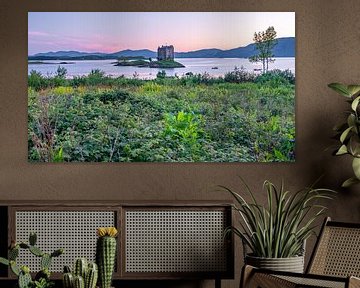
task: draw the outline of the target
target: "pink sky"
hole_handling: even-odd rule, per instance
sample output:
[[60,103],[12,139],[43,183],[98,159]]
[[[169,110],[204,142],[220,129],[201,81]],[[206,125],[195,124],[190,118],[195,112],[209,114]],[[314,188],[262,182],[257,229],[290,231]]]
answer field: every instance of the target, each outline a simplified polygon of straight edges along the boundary
[[174,45],[177,52],[210,48],[229,49],[247,45],[253,42],[253,34],[258,31],[262,31],[273,25],[279,37],[295,37],[295,12],[289,12],[90,12],[28,12],[28,51],[29,55],[43,52],[65,50],[74,50],[88,52],[115,52],[127,49],[149,49],[155,51],[159,45],[168,44]]

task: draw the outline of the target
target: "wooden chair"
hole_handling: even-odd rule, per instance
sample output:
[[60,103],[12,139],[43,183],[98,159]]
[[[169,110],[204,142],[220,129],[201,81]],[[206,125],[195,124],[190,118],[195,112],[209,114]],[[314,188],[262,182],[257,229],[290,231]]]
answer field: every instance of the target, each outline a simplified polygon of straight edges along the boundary
[[283,287],[287,288],[294,287],[318,287],[341,288],[353,288],[360,287],[360,224],[351,223],[333,222],[330,218],[326,218],[323,225],[305,274],[286,272],[282,272],[260,269],[247,265],[243,268],[240,287],[245,288],[266,288]]

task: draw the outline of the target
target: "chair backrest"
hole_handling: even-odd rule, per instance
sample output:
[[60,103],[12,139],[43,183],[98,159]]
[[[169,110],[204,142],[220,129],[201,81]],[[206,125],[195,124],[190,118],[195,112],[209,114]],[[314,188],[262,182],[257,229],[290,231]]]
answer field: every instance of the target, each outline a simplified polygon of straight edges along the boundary
[[333,222],[330,218],[326,218],[321,230],[321,232],[310,260],[307,273],[322,275],[337,276],[353,276],[360,277],[360,223],[351,223]]

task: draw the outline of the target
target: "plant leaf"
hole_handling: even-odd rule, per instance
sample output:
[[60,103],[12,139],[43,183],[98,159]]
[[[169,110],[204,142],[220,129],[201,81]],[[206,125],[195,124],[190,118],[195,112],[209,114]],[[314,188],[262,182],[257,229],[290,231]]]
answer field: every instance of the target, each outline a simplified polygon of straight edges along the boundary
[[336,155],[343,155],[348,153],[348,149],[347,149],[346,145],[343,145],[337,150]]
[[351,106],[352,110],[355,111],[356,111],[358,105],[360,100],[360,96],[357,97],[352,101]]
[[352,165],[353,170],[356,177],[356,178],[360,180],[360,158],[355,157],[353,160]]
[[349,127],[344,131],[343,132],[340,137],[341,144],[342,142],[343,144],[346,139],[348,135],[352,128],[353,127]]
[[347,123],[349,127],[354,126],[355,126],[356,122],[356,116],[352,113],[350,114],[349,115],[347,119]]
[[351,177],[353,178],[350,178],[343,182],[342,186],[343,188],[347,188],[353,185],[358,184],[360,183],[360,180],[355,177]]
[[338,93],[346,97],[351,97],[351,94],[348,89],[347,85],[346,85],[339,83],[331,83],[327,86],[332,89]]
[[359,157],[360,155],[360,139],[358,135],[356,134],[355,134],[351,136],[349,141],[347,145],[348,150],[352,156],[353,155],[355,157]]
[[353,96],[359,93],[360,91],[360,85],[348,85],[347,88],[348,91],[351,96]]

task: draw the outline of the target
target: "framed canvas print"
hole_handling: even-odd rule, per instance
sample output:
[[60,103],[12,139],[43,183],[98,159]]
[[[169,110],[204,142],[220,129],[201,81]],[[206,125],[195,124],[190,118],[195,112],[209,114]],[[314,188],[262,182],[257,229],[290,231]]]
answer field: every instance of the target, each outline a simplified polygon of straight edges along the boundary
[[291,12],[28,12],[28,161],[33,162],[291,162],[295,160],[295,13]]

